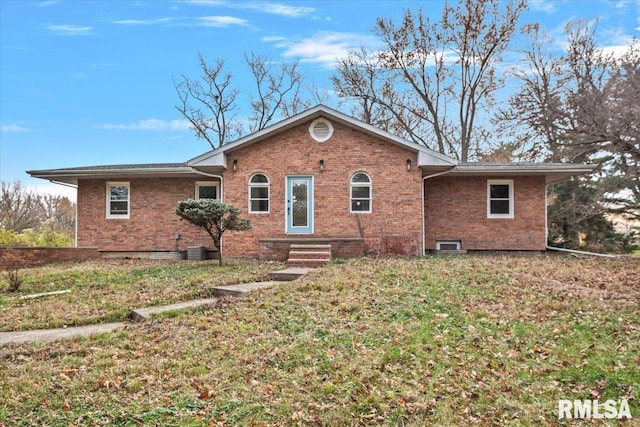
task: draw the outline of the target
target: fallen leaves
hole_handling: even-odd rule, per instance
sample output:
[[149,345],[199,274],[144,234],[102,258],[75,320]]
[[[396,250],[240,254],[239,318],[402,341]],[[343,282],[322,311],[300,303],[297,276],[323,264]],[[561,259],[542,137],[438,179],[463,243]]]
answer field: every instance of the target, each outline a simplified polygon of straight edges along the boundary
[[[619,261],[536,256],[518,257],[469,256],[457,258],[394,259],[388,258],[359,259],[319,269],[301,280],[196,312],[129,327],[122,333],[44,345],[0,347],[0,423],[14,424],[1,416],[25,420],[24,424],[83,425],[119,423],[160,425],[174,423],[202,425],[409,425],[440,424],[469,425],[553,425],[558,398],[615,398],[632,395],[640,373],[640,314],[637,309],[637,266]],[[153,278],[145,279],[142,270],[135,274],[137,298],[153,290]],[[193,272],[174,271],[177,278],[191,277],[200,284],[215,279],[195,267]]]

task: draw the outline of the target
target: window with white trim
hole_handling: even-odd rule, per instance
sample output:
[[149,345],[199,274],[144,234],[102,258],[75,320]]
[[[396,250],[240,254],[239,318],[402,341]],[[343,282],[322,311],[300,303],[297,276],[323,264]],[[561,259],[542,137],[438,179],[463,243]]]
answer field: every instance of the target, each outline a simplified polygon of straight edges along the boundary
[[130,212],[130,182],[108,182],[106,189],[106,217],[112,219],[128,219]]
[[461,250],[461,242],[459,241],[437,241],[436,244],[436,249],[439,250],[443,251],[450,250]]
[[217,181],[197,181],[195,184],[195,199],[198,200],[203,199],[207,199],[220,200],[220,196],[219,191],[220,183]]
[[249,185],[249,213],[268,213],[270,206],[270,184],[267,176],[261,173],[257,173],[250,178]]
[[353,213],[370,213],[372,210],[372,186],[370,177],[366,173],[358,172],[352,176],[350,184],[350,195],[351,207],[350,211]]
[[487,180],[487,218],[514,218],[514,184],[513,180]]

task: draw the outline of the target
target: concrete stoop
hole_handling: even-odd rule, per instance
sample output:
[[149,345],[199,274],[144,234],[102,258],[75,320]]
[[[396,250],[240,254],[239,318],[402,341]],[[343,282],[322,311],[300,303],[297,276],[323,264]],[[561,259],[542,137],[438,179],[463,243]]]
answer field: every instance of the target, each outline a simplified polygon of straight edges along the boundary
[[329,244],[291,244],[287,264],[288,267],[312,268],[324,266],[330,261],[332,256],[331,245]]

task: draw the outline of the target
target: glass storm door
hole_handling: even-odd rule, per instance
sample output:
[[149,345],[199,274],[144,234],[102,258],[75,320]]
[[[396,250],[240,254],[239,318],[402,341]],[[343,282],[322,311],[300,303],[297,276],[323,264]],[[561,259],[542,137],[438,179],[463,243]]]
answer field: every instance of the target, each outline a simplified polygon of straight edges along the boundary
[[286,232],[292,234],[309,234],[313,233],[313,178],[310,176],[296,176],[294,177],[287,177],[286,212]]

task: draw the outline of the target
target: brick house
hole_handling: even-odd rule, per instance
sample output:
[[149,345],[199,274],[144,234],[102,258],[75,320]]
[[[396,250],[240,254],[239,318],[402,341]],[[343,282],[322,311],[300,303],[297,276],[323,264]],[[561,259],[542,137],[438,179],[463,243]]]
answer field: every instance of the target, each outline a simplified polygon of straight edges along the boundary
[[105,255],[143,256],[148,253],[184,251],[189,247],[200,245],[212,249],[212,242],[206,233],[182,220],[174,212],[179,201],[191,198],[210,197],[238,207],[251,222],[253,230],[224,234],[223,253],[230,257],[259,257],[265,259],[286,259],[292,244],[330,244],[333,256],[350,257],[368,253],[387,253],[419,255],[440,249],[544,251],[546,244],[546,185],[594,169],[590,165],[515,163],[459,163],[454,159],[381,130],[327,107],[321,105],[182,163],[102,166],[30,171],[31,176],[77,186],[77,246],[95,246]]

